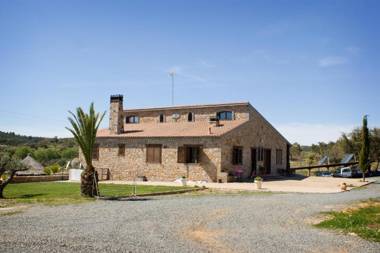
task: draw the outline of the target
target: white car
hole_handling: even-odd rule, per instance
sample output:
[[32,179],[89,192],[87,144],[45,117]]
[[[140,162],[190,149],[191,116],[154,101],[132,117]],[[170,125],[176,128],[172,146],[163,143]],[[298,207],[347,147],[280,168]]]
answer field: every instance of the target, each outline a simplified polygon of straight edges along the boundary
[[353,176],[353,173],[351,168],[349,167],[345,167],[338,169],[334,174],[335,177],[340,177],[349,178]]

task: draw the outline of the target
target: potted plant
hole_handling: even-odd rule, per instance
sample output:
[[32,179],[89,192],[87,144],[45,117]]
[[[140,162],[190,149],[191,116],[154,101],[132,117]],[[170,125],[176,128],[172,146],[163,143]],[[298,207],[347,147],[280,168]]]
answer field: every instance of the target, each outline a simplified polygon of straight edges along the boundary
[[258,176],[256,177],[255,178],[256,188],[259,189],[263,188],[262,187],[262,183],[263,179],[259,176]]
[[183,186],[187,186],[187,180],[185,176],[182,176],[181,181]]

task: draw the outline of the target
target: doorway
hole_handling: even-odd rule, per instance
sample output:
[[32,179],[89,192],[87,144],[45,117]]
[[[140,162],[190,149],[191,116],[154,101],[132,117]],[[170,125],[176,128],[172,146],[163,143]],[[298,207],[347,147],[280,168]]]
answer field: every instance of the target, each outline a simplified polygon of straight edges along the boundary
[[257,174],[257,152],[256,148],[251,148],[251,171],[250,178],[252,178],[256,176]]
[[271,173],[271,149],[265,149],[264,152],[264,162],[265,174],[267,174],[267,175]]

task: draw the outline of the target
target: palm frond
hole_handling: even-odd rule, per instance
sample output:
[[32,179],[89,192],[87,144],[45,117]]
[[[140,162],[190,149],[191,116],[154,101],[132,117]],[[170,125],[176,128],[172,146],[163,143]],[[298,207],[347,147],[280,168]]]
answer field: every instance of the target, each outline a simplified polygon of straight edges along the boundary
[[69,110],[69,114],[72,115],[68,119],[72,128],[65,127],[67,130],[71,132],[75,140],[78,144],[86,161],[87,165],[92,166],[92,156],[96,140],[96,134],[99,126],[105,115],[105,111],[99,118],[99,113],[95,113],[94,105],[95,104],[91,103],[88,113],[85,113],[79,106],[76,110],[76,114],[75,114]]

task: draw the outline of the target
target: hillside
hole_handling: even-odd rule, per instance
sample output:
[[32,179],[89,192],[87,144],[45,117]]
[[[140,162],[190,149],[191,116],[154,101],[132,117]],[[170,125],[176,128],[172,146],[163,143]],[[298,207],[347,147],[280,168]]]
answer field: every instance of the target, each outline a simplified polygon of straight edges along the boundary
[[55,138],[37,137],[21,135],[16,134],[13,132],[4,132],[0,131],[0,145],[13,146],[28,146],[33,148],[42,147],[47,147],[51,145],[55,145],[65,147],[72,147],[77,146],[72,138]]

